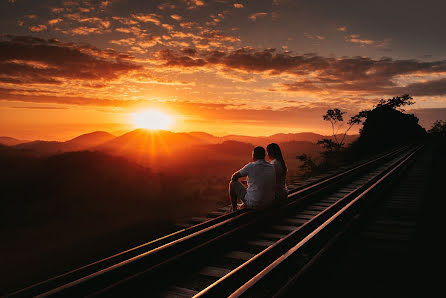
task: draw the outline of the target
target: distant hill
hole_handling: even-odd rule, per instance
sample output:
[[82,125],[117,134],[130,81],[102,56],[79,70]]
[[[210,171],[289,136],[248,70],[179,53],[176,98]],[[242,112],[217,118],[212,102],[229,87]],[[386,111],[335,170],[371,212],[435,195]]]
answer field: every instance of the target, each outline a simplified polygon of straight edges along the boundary
[[265,137],[257,137],[238,135],[228,135],[221,137],[222,142],[223,141],[235,141],[240,142],[247,143],[258,146],[258,145],[262,145],[265,141]]
[[266,138],[272,142],[279,143],[297,141],[304,141],[308,142],[317,143],[317,141],[327,137],[322,135],[310,132],[305,132],[301,133],[290,133],[286,134],[282,133],[276,134]]
[[150,160],[150,164],[155,162],[161,164],[168,161],[164,160],[160,159],[168,156],[171,161],[185,156],[192,146],[207,143],[197,138],[186,133],[177,133],[161,130],[153,131],[142,129],[134,130],[95,147],[94,149],[97,150],[120,156],[124,156],[143,164]]
[[[228,140],[230,141],[224,141],[223,143],[215,144],[208,144],[200,146],[202,148],[208,149],[209,150],[211,154],[215,154],[219,156],[226,155],[242,155],[242,154],[246,155],[251,153],[254,147],[252,144],[236,141]],[[249,159],[249,155],[248,155],[248,159]]]
[[115,138],[115,136],[107,132],[101,131],[97,131],[95,132],[89,133],[79,136],[68,141],[64,142],[65,146],[71,151],[85,150],[85,149],[97,146],[111,140]]
[[[258,137],[238,135],[230,135],[219,137],[203,132],[197,132],[179,133],[161,130],[153,131],[142,129],[137,129],[116,137],[109,133],[100,131],[84,134],[70,140],[64,142],[36,140],[38,141],[27,142],[8,137],[0,137],[0,144],[11,146],[17,149],[33,152],[40,155],[51,155],[61,153],[88,150],[98,150],[130,158],[145,159],[150,155],[152,160],[154,157],[167,156],[179,158],[185,158],[189,154],[194,154],[197,148],[191,149],[198,145],[216,145],[220,144],[223,146],[215,146],[201,147],[201,150],[205,150],[217,151],[222,154],[226,151],[231,151],[231,145],[233,153],[249,146],[265,146],[270,143],[274,142],[280,144],[284,144],[290,142],[308,142],[306,143],[294,143],[294,145],[289,145],[295,150],[301,152],[300,147],[307,147],[313,150],[317,141],[326,138],[332,139],[332,136],[325,136],[311,132],[295,133],[283,133],[275,134],[270,136]],[[357,139],[358,135],[347,135],[345,141],[348,144]]]
[[21,140],[10,137],[9,137],[4,136],[0,137],[0,144],[8,146],[14,146],[23,143],[28,142],[30,141]]
[[23,143],[14,146],[15,148],[23,150],[32,151],[44,155],[52,155],[52,154],[68,152],[79,151],[90,149],[116,137],[106,132],[98,131],[96,132],[88,133],[77,137],[68,141],[64,142],[50,141],[35,141]]
[[321,151],[321,147],[318,145],[312,142],[304,141],[292,141],[288,142],[279,142],[279,144],[281,148],[281,150],[284,155],[284,157],[293,158],[297,155],[305,153],[318,153]]
[[[310,132],[305,132],[301,133],[290,133],[286,134],[282,133],[276,134],[270,136],[262,137],[258,137],[235,135],[229,135],[219,138],[225,141],[227,140],[231,140],[248,143],[255,145],[266,145],[273,142],[276,143],[280,143],[298,141],[302,141],[314,143],[325,138],[333,139],[333,136],[326,136]],[[347,144],[358,138],[358,135],[346,135],[345,141]],[[339,138],[343,136],[338,135]]]
[[51,141],[43,141],[37,140],[39,141],[35,141],[19,144],[13,147],[20,150],[26,151],[30,151],[43,155],[49,155],[64,152],[63,142]]
[[207,133],[201,132],[189,132],[186,134],[188,134],[196,138],[208,143],[214,144],[221,143],[224,141],[221,137],[217,137]]
[[[209,150],[209,153],[216,154],[220,156],[231,155],[238,155],[245,156],[245,158],[250,159],[250,155],[254,147],[253,144],[236,141],[229,140],[219,144],[208,144],[200,146],[199,148],[205,148]],[[295,158],[296,154],[299,154],[311,152],[321,152],[321,147],[313,142],[303,141],[290,141],[288,142],[278,142],[282,150],[283,154]]]

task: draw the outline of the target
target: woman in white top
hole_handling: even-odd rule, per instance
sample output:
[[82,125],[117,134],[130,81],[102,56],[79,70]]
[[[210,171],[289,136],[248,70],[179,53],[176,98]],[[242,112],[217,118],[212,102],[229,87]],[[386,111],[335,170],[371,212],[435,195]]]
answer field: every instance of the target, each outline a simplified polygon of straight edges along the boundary
[[276,201],[280,203],[286,200],[288,196],[288,190],[286,184],[286,180],[287,168],[284,160],[282,154],[281,150],[278,144],[272,143],[267,146],[267,151],[268,155],[271,160],[271,164],[274,166],[276,175],[275,197]]

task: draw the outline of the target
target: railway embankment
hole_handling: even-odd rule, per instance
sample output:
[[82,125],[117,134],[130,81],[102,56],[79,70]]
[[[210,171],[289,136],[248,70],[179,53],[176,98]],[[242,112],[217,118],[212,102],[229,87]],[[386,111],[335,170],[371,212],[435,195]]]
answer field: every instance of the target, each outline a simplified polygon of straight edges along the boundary
[[441,284],[439,273],[441,269],[439,263],[442,238],[444,233],[442,221],[444,217],[443,201],[446,197],[446,141],[434,140],[427,145],[425,149],[405,173],[391,185],[377,195],[374,207],[360,217],[356,225],[322,257],[316,263],[286,294],[291,295],[304,292],[319,297],[354,297],[414,297],[428,297],[437,293]]

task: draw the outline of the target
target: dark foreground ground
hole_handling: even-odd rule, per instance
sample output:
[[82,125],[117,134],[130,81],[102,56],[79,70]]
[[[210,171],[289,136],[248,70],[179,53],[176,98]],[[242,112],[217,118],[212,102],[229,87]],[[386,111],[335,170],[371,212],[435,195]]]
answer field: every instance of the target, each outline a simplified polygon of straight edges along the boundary
[[311,270],[296,284],[286,294],[291,297],[311,295],[313,297],[433,297],[441,293],[443,271],[439,264],[440,256],[440,246],[444,233],[442,220],[444,211],[442,202],[446,197],[446,142],[432,142],[412,166],[407,174],[403,175],[395,187],[380,196],[386,200],[376,204],[372,214],[364,216],[354,228],[334,246],[332,250],[321,258]]
[[[385,245],[370,245],[370,222],[374,222],[377,218],[369,217],[343,241],[337,245],[335,251],[320,261],[320,265],[305,278],[302,283],[293,288],[288,294],[292,297],[308,294],[314,297],[365,297],[369,296],[380,297],[409,297],[416,293],[418,297],[429,297],[438,284],[439,275],[433,271],[442,272],[439,266],[439,245],[443,232],[439,224],[443,210],[440,203],[446,198],[444,191],[446,178],[446,143],[430,144],[420,162],[411,168],[418,169],[418,173],[411,176],[420,178],[423,182],[417,181],[416,193],[417,201],[414,213],[415,229],[410,230],[410,238],[402,245],[398,244],[390,249]],[[0,277],[0,296],[11,291],[78,267],[143,243],[172,231],[172,224],[167,221],[142,225],[139,223],[119,229],[120,237],[116,237],[116,233],[102,233],[85,224],[82,229],[84,237],[76,240],[73,234],[67,236],[62,226],[58,229],[50,228],[41,230],[53,231],[49,233],[36,233],[34,229],[30,229],[18,244],[14,246],[0,245],[2,256],[14,254],[14,259],[10,258],[1,260]],[[412,193],[415,189],[407,189],[413,184],[402,179],[399,186],[400,191]],[[19,235],[15,229],[7,229],[3,239],[10,239],[15,235]],[[206,213],[211,206],[205,206],[201,200],[202,212]],[[86,219],[79,218],[77,222],[82,223]]]

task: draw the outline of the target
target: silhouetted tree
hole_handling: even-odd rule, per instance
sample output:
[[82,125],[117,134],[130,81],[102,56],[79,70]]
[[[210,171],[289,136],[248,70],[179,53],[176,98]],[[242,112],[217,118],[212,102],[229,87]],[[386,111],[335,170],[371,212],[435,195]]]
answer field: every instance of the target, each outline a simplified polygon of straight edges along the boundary
[[324,139],[318,141],[317,144],[322,146],[326,151],[327,152],[339,151],[342,147],[342,145],[331,139],[324,138]]
[[[373,150],[389,146],[414,142],[418,141],[426,135],[426,131],[418,124],[418,118],[412,114],[406,114],[402,107],[414,104],[413,98],[408,94],[380,100],[371,110],[364,110],[351,117],[347,124],[347,128],[341,138],[339,138],[339,130],[342,126],[344,112],[337,108],[328,110],[323,117],[324,120],[330,122],[332,129],[333,139],[324,139],[317,142],[326,150],[324,153],[326,159],[331,157],[343,148],[345,138],[348,132],[353,126],[363,123],[363,127],[360,130],[360,137],[357,143],[360,147]],[[433,131],[440,131],[442,124],[438,123]]]
[[329,152],[338,151],[344,146],[344,141],[346,136],[348,132],[353,126],[361,123],[363,118],[366,117],[366,111],[363,111],[351,117],[347,124],[347,128],[340,139],[338,139],[338,135],[339,129],[343,126],[339,123],[344,121],[343,116],[346,112],[344,112],[337,108],[333,109],[329,109],[323,117],[324,120],[330,122],[332,129],[333,140],[331,139],[325,139],[318,141],[319,146],[320,145]]
[[374,151],[387,148],[386,147],[419,142],[427,133],[418,123],[419,119],[414,114],[406,114],[401,107],[413,104],[412,98],[407,94],[385,100],[383,99],[371,110],[361,112],[367,117],[360,132],[360,136],[358,142],[361,148],[365,148],[369,151]]
[[428,132],[430,135],[437,136],[445,137],[446,135],[446,121],[438,120],[437,120]]
[[299,167],[303,170],[308,173],[313,172],[317,167],[316,163],[313,161],[312,157],[306,154],[302,154],[295,157],[302,162],[302,163]]
[[[419,142],[426,136],[426,131],[418,123],[418,119],[415,115],[404,113],[406,111],[402,107],[414,104],[411,97],[407,94],[387,99],[381,99],[373,109],[360,111],[359,113],[351,117],[347,123],[348,126],[342,134],[337,133],[343,127],[344,116],[346,113],[337,108],[329,109],[323,117],[324,120],[330,122],[332,129],[333,138],[328,138],[318,141],[318,144],[322,146],[325,150],[322,154],[323,158],[321,163],[317,164],[308,156],[304,154],[296,157],[303,163],[300,167],[310,173],[315,173],[336,167],[347,161],[349,162],[358,158],[362,158],[364,154],[368,154],[387,149],[388,147]],[[347,134],[353,126],[363,124],[363,126],[360,130],[360,137],[350,146],[344,149],[344,141]],[[431,129],[433,133],[438,133],[446,130],[445,122],[437,121],[436,125]]]
[[392,99],[381,99],[375,108],[376,109],[397,109],[402,112],[405,112],[405,110],[401,108],[403,106],[410,105],[414,104],[414,102],[410,100],[414,99],[408,94],[404,94],[404,95],[391,98]]

